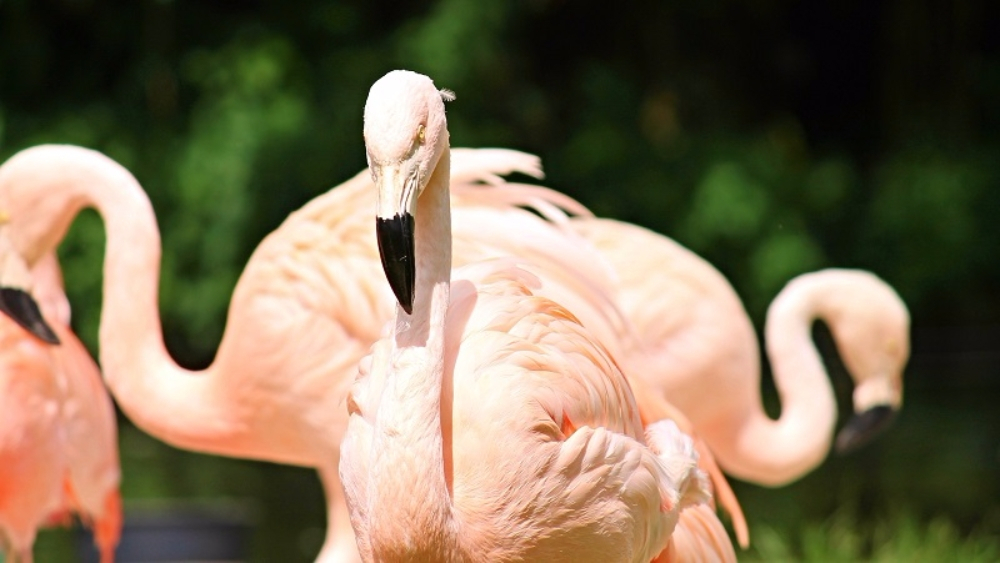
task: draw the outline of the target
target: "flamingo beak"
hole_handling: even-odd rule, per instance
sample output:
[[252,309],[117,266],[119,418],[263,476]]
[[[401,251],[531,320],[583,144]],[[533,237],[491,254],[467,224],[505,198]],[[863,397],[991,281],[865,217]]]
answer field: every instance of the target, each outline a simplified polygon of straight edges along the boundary
[[835,443],[835,449],[838,454],[844,454],[855,450],[868,443],[890,426],[898,410],[891,405],[882,404],[873,406],[861,412],[855,413],[837,435]]
[[414,218],[416,202],[415,190],[416,174],[403,174],[399,166],[382,166],[375,175],[379,195],[376,222],[376,233],[383,270],[400,306],[408,314],[412,314],[412,310],[415,290],[415,257]]
[[60,344],[58,337],[50,326],[46,323],[34,298],[24,290],[12,287],[0,287],[0,310],[25,329],[46,343],[56,345]]

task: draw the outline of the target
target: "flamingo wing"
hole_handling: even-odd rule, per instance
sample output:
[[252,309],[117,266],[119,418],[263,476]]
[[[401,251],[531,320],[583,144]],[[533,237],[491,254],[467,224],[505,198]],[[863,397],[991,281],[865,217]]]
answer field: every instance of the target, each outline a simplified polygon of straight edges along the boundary
[[[549,300],[532,294],[528,277],[501,263],[493,272],[476,264],[475,281],[454,281],[448,319],[449,350],[456,355],[453,370],[454,491],[456,504],[466,507],[465,522],[475,530],[507,530],[522,543],[518,547],[538,560],[558,560],[559,546],[594,544],[593,560],[648,561],[663,549],[683,509],[709,500],[707,477],[697,468],[693,442],[671,423],[651,433],[648,445],[636,405],[627,382],[608,352],[591,337],[570,312]],[[503,554],[486,553],[491,560]]]

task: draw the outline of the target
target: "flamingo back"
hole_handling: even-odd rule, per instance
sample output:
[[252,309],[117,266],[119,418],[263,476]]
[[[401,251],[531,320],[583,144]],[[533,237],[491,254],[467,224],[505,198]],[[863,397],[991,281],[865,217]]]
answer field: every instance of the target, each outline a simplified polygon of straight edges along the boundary
[[[648,561],[663,549],[680,514],[688,507],[708,500],[707,478],[697,467],[692,441],[673,426],[659,435],[669,437],[649,445],[630,386],[610,355],[566,308],[533,293],[529,277],[502,261],[494,261],[494,269],[478,265],[457,270],[448,315],[447,363],[452,361],[455,504],[467,507],[462,524],[487,536],[501,530],[517,538],[527,560],[559,560],[562,553],[582,553],[572,548],[590,544],[585,559]],[[508,541],[474,535],[470,544],[511,546]],[[509,553],[483,552],[485,559],[505,560]]]

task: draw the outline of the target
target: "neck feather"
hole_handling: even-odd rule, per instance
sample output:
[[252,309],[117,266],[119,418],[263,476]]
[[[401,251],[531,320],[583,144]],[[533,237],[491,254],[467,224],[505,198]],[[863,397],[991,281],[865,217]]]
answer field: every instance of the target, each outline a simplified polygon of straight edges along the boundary
[[781,414],[778,420],[771,419],[761,410],[741,430],[738,444],[745,467],[738,472],[738,476],[769,484],[783,484],[819,465],[827,455],[835,425],[837,408],[833,389],[824,365],[812,338],[812,324],[823,314],[819,306],[822,294],[807,287],[781,293],[769,309],[765,329],[765,342],[773,376],[780,400]]
[[397,305],[394,358],[376,419],[376,432],[371,471],[372,492],[370,513],[376,521],[370,528],[374,533],[385,532],[385,537],[372,537],[373,550],[387,560],[403,557],[436,560],[453,560],[455,535],[450,490],[450,382],[445,382],[444,353],[444,325],[448,307],[451,261],[451,238],[449,192],[449,162],[446,150],[418,201],[415,225],[416,282],[413,315],[408,315]]

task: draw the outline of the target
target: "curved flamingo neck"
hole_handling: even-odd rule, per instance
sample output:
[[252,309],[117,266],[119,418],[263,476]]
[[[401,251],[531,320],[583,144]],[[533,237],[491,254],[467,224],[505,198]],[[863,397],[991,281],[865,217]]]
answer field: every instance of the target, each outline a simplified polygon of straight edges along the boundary
[[[375,434],[370,469],[372,526],[371,548],[382,558],[393,560],[403,556],[418,560],[454,560],[455,532],[450,491],[450,392],[445,381],[444,332],[450,289],[451,243],[449,192],[449,161],[446,149],[418,201],[414,227],[416,272],[413,314],[409,316],[397,305],[393,351],[384,389],[375,419]],[[418,479],[406,479],[400,475],[419,475]],[[443,401],[443,390],[449,398]]]
[[813,341],[811,330],[814,321],[826,319],[823,307],[823,290],[814,285],[792,284],[780,293],[769,308],[765,328],[765,344],[781,406],[781,414],[777,420],[769,418],[762,409],[755,412],[739,431],[737,446],[741,463],[731,471],[736,476],[771,485],[779,485],[789,482],[820,464],[827,455],[836,421],[837,408],[833,389],[821,357]]
[[21,152],[0,167],[0,192],[11,219],[11,230],[28,261],[53,251],[82,207],[94,207],[104,219],[107,240],[104,265],[103,304],[99,336],[101,366],[106,383],[129,418],[148,433],[177,446],[203,450],[228,429],[213,402],[211,374],[195,374],[178,366],[168,353],[163,342],[158,300],[161,246],[155,215],[146,193],[127,170],[101,153],[71,146],[41,146]]
[[202,374],[179,367],[165,348],[159,311],[160,238],[151,204],[137,183],[127,189],[117,189],[110,201],[95,200],[95,204],[104,219],[108,231],[104,271],[104,303],[100,327],[100,358],[108,384],[122,408],[140,428],[162,440],[183,448],[217,451],[216,440],[231,433],[214,395],[212,367]]

